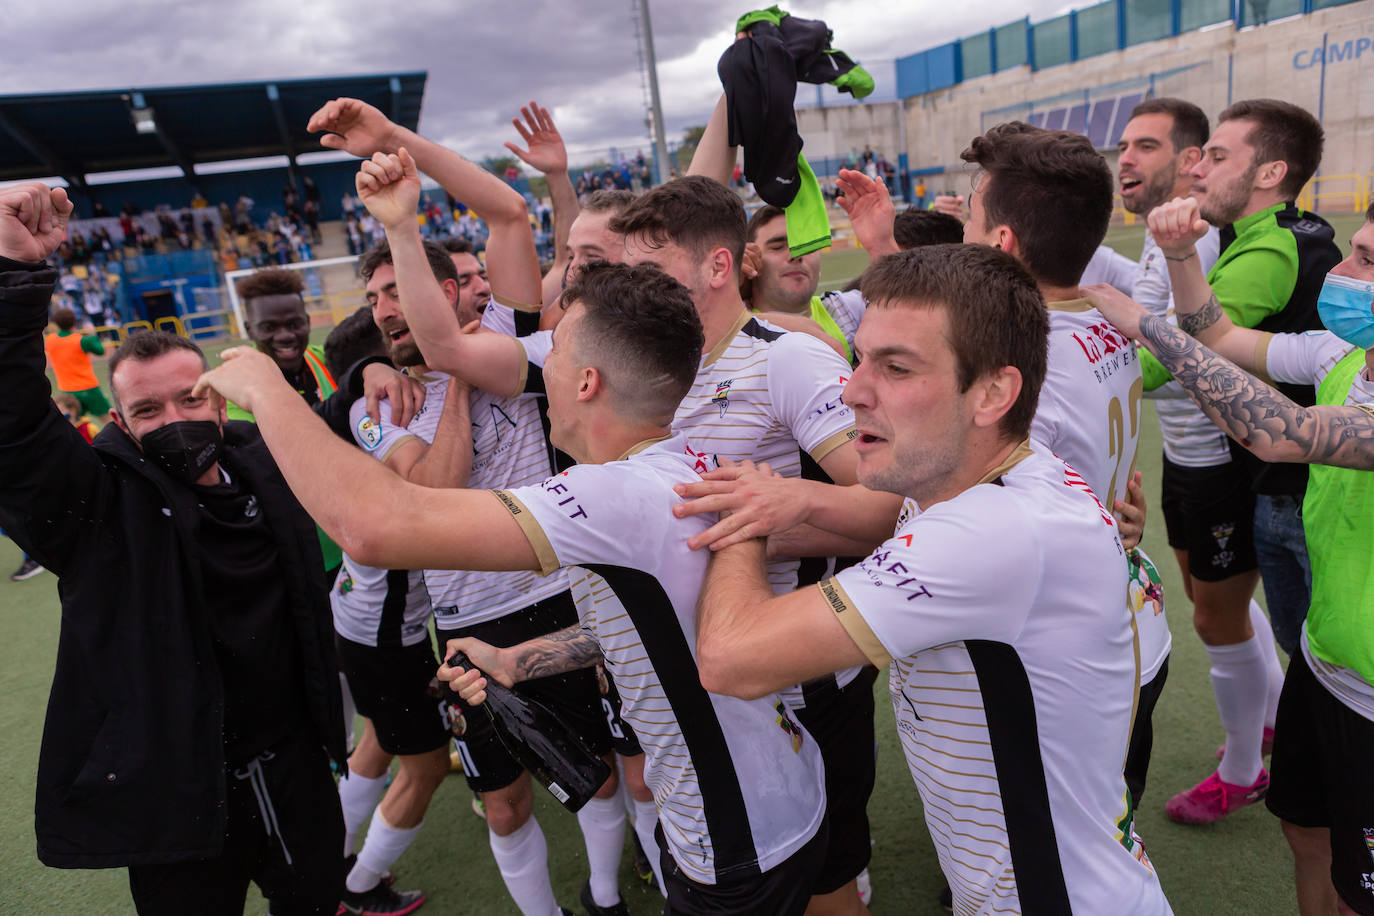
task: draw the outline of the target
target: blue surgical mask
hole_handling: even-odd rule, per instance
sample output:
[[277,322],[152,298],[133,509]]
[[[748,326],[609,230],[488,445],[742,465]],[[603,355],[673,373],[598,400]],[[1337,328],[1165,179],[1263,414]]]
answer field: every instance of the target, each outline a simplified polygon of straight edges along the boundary
[[1323,323],[1328,330],[1347,342],[1362,349],[1374,349],[1374,283],[1328,273],[1319,295],[1318,302],[1318,312]]

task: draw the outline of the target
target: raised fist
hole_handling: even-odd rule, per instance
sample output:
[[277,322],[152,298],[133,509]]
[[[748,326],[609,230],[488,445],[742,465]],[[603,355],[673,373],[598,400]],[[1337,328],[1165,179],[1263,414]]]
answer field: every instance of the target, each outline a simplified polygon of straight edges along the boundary
[[23,262],[41,262],[56,250],[65,237],[67,223],[74,207],[63,188],[51,189],[42,183],[31,182],[0,188],[0,256]]
[[1211,225],[1201,218],[1198,202],[1194,198],[1174,198],[1154,209],[1147,215],[1147,223],[1151,236],[1166,256],[1173,257],[1186,256],[1209,230]]

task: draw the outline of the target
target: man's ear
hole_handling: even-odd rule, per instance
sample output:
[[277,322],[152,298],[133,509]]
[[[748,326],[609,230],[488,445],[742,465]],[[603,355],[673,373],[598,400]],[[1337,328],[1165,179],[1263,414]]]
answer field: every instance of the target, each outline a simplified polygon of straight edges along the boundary
[[1284,160],[1274,160],[1260,165],[1255,177],[1255,186],[1261,189],[1269,190],[1279,186],[1287,175],[1288,165]]
[[440,284],[442,291],[447,300],[452,304],[456,304],[459,297],[459,288],[458,281],[453,279],[444,279]]
[[726,247],[718,247],[711,250],[709,257],[709,276],[708,281],[711,288],[719,289],[729,284],[736,284],[735,268],[737,267],[734,257]]
[[1019,241],[1015,233],[1008,225],[998,225],[994,231],[995,235],[992,241],[993,246],[1000,249],[1016,258],[1021,260]]
[[1021,372],[1013,366],[1004,366],[994,372],[990,372],[975,381],[971,392],[974,396],[971,405],[974,425],[981,427],[995,426],[1014,405],[1021,391],[1023,382]]
[[582,367],[579,374],[577,401],[589,401],[605,391],[605,381],[596,367]]
[[1201,148],[1197,147],[1189,147],[1182,150],[1178,157],[1178,163],[1177,174],[1179,177],[1190,176],[1192,171],[1202,159],[1203,155]]

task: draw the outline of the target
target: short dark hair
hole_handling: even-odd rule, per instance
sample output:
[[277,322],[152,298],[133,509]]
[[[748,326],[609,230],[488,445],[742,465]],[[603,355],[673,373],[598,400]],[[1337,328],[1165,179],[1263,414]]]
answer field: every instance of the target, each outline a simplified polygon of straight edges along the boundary
[[[446,280],[458,281],[457,270],[451,259],[447,250],[435,242],[423,241],[423,247],[428,261],[436,279],[441,283]],[[377,268],[384,264],[393,264],[392,253],[388,242],[384,240],[361,255],[358,264],[359,274],[364,283],[369,281]]]
[[1251,99],[1238,102],[1225,109],[1218,118],[1219,123],[1231,120],[1247,120],[1254,124],[1246,139],[1254,149],[1253,165],[1273,161],[1284,161],[1287,165],[1287,173],[1277,189],[1289,200],[1295,199],[1320,166],[1324,141],[1324,131],[1319,121],[1307,110],[1295,104],[1275,99]]
[[738,271],[746,241],[746,220],[744,207],[737,193],[705,176],[689,176],[671,180],[639,196],[607,225],[610,230],[626,237],[637,235],[653,247],[673,242],[703,257],[713,248],[724,247],[732,254],[734,271]]
[[748,242],[753,242],[757,240],[757,235],[761,226],[781,216],[785,217],[787,211],[774,205],[768,204],[757,209],[750,216],[746,228],[746,237]]
[[1014,231],[1024,264],[1036,280],[1060,287],[1074,287],[1105,236],[1113,206],[1113,182],[1111,169],[1086,136],[1070,132],[1047,130],[1016,121],[994,126],[960,154],[965,161],[979,165],[991,186],[984,190],[982,200],[987,229],[1004,224]]
[[303,295],[305,288],[304,282],[299,272],[278,268],[264,268],[256,271],[238,280],[235,285],[240,299],[246,302],[257,297],[273,295]]
[[203,367],[208,368],[208,362],[202,349],[190,339],[166,331],[154,330],[136,332],[128,336],[111,357],[107,365],[113,403],[116,410],[120,410],[120,400],[115,378],[117,368],[125,361],[143,362],[152,360],[177,350],[183,350],[195,353],[199,358]]
[[385,356],[387,352],[386,343],[375,323],[370,306],[361,306],[330,331],[323,344],[326,368],[333,377],[339,378],[351,367],[365,357],[377,355]]
[[934,244],[960,244],[963,240],[963,225],[958,218],[940,211],[911,207],[896,214],[893,228],[896,244],[903,250]]
[[580,204],[580,209],[588,212],[597,213],[611,212],[617,214],[623,212],[635,199],[633,192],[627,190],[611,189],[599,189],[589,193]]
[[704,342],[704,332],[689,290],[654,265],[634,266],[597,261],[589,264],[561,294],[564,308],[580,304],[586,309],[574,343],[580,357],[608,374],[607,382],[619,408],[633,417],[667,425],[696,378]]
[[1367,222],[1374,222],[1374,203],[1372,201],[1365,214],[1365,218]]
[[1200,107],[1183,99],[1172,97],[1162,97],[1144,100],[1131,111],[1130,118],[1152,114],[1163,114],[1171,117],[1170,141],[1176,153],[1191,147],[1203,148],[1210,134],[1210,125],[1207,117]]
[[939,244],[911,249],[876,260],[863,274],[861,290],[870,307],[946,308],[950,328],[948,343],[956,355],[961,391],[966,391],[978,379],[1007,365],[1020,370],[1022,387],[1016,401],[998,423],[1004,435],[1017,440],[1028,436],[1046,373],[1049,323],[1047,309],[1033,277],[1017,259],[990,246]]
[[75,313],[72,309],[62,305],[53,311],[53,321],[59,330],[69,331],[74,329],[76,325],[76,317]]
[[475,254],[475,249],[471,242],[465,238],[458,236],[450,236],[445,238],[439,243],[445,251],[451,254]]

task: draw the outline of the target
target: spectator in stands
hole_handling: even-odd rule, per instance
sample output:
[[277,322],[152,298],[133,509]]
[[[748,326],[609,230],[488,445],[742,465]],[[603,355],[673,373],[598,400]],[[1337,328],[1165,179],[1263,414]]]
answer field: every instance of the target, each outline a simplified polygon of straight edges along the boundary
[[59,390],[72,394],[82,405],[86,413],[98,416],[108,415],[111,407],[100,386],[91,362],[91,354],[104,355],[104,347],[97,334],[76,334],[76,315],[70,308],[58,308],[53,317],[58,332],[44,336],[44,348]]
[[67,420],[80,432],[87,443],[91,443],[101,427],[90,417],[78,399],[72,394],[65,392],[58,392],[53,395],[53,400],[58,409]]

